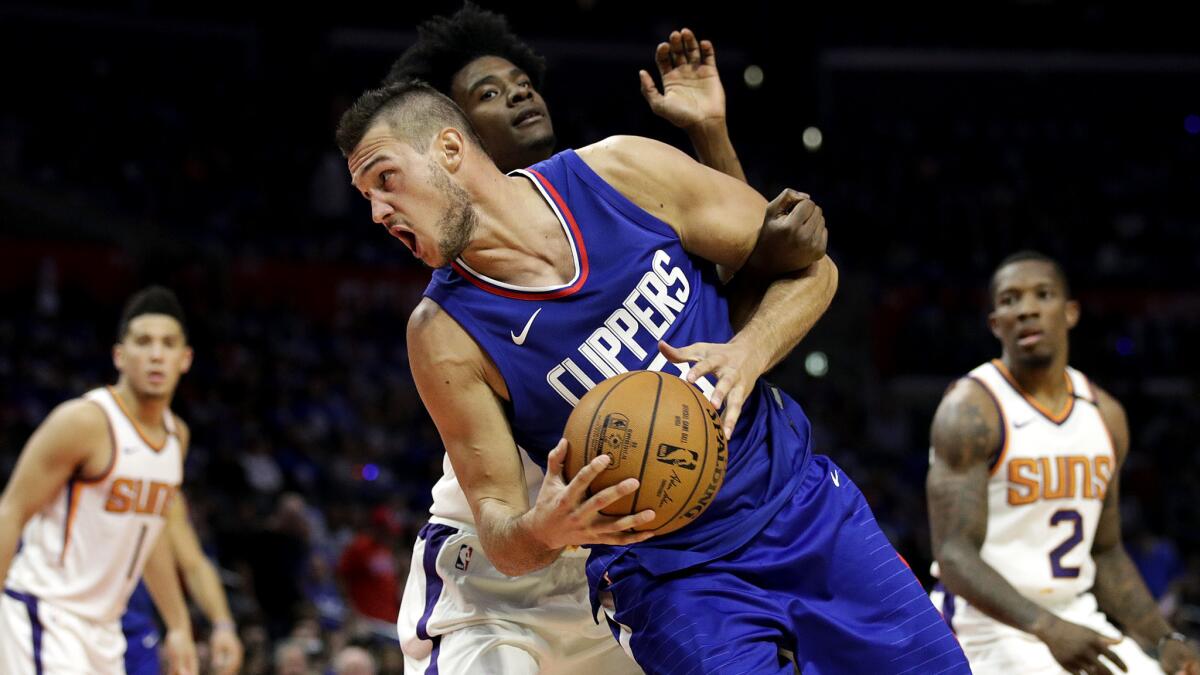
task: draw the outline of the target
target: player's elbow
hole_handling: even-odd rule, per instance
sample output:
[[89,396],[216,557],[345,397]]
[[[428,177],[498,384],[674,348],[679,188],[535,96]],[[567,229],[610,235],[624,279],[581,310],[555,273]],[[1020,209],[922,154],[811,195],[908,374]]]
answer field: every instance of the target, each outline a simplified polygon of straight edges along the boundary
[[816,272],[825,282],[822,287],[824,292],[824,298],[826,309],[830,305],[838,289],[840,278],[838,268],[831,258],[826,255],[812,265],[816,268]]
[[491,562],[496,569],[506,576],[511,577],[519,577],[535,570],[518,560],[502,556],[491,558]]
[[964,579],[970,577],[970,571],[980,559],[979,549],[964,539],[957,537],[943,539],[935,548],[933,554],[938,564],[941,581],[948,587],[953,588],[960,579]]

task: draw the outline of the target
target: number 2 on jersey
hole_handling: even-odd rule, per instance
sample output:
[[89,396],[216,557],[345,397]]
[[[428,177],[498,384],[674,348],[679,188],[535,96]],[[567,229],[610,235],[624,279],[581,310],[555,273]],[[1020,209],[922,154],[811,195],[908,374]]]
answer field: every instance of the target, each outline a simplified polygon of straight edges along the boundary
[[1063,509],[1055,512],[1050,519],[1050,525],[1054,527],[1065,521],[1070,521],[1073,525],[1073,530],[1070,536],[1050,552],[1049,556],[1051,565],[1052,575],[1056,578],[1077,578],[1080,573],[1080,567],[1064,567],[1061,559],[1083,540],[1082,514],[1073,509]]

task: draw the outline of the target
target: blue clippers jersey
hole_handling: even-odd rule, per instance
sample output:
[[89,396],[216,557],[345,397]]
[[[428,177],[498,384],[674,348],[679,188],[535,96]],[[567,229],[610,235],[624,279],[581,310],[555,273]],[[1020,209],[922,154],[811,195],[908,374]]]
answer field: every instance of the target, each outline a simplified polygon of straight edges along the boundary
[[[461,260],[435,271],[425,293],[462,326],[491,358],[506,382],[511,401],[507,411],[516,442],[544,467],[548,452],[557,444],[574,405],[594,384],[624,371],[649,369],[680,375],[690,366],[669,364],[656,347],[660,337],[678,348],[696,342],[727,342],[733,335],[725,299],[719,295],[714,264],[687,254],[672,227],[641,209],[608,185],[570,149],[519,173],[531,179],[561,222],[573,249],[577,276],[561,288],[518,288],[477,274]],[[730,444],[725,482],[707,511],[692,525],[634,546],[639,561],[654,573],[666,573],[722,556],[749,541],[792,493],[810,456],[808,419],[790,397],[760,380],[747,400]],[[596,546],[593,555],[616,553],[622,548]],[[711,392],[712,383],[702,378],[701,388]]]
[[140,581],[129,599],[126,610],[121,619],[122,629],[126,636],[138,635],[150,631],[157,630],[157,612],[144,581]]

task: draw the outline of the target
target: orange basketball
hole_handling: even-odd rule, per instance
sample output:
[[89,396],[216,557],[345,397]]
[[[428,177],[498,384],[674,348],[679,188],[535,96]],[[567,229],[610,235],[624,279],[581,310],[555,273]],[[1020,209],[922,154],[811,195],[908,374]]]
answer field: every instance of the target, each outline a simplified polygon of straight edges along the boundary
[[653,371],[634,371],[606,379],[584,396],[571,414],[563,434],[569,444],[565,465],[567,481],[601,453],[610,455],[610,464],[591,484],[589,496],[631,477],[639,479],[639,489],[602,510],[605,515],[623,516],[653,508],[656,518],[636,528],[664,534],[680,528],[695,520],[712,502],[724,479],[728,452],[719,414],[697,388],[677,377]]

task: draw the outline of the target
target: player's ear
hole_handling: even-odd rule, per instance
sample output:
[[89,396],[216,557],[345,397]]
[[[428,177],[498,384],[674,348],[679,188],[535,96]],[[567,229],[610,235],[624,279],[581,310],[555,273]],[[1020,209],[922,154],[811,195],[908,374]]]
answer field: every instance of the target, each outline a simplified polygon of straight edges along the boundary
[[437,160],[448,173],[455,173],[461,166],[467,150],[464,136],[461,131],[453,127],[446,127],[435,136],[434,143]]
[[999,340],[1001,336],[998,331],[998,322],[994,308],[987,316],[987,321],[990,332]]
[[193,363],[194,355],[194,350],[190,347],[185,347],[181,363],[180,372],[181,374],[188,373]]
[[1081,315],[1081,310],[1079,302],[1075,300],[1070,300],[1065,303],[1065,310],[1068,329],[1073,329],[1077,324]]
[[124,359],[123,349],[121,343],[113,344],[112,351],[112,359],[115,369],[119,372],[123,371]]

